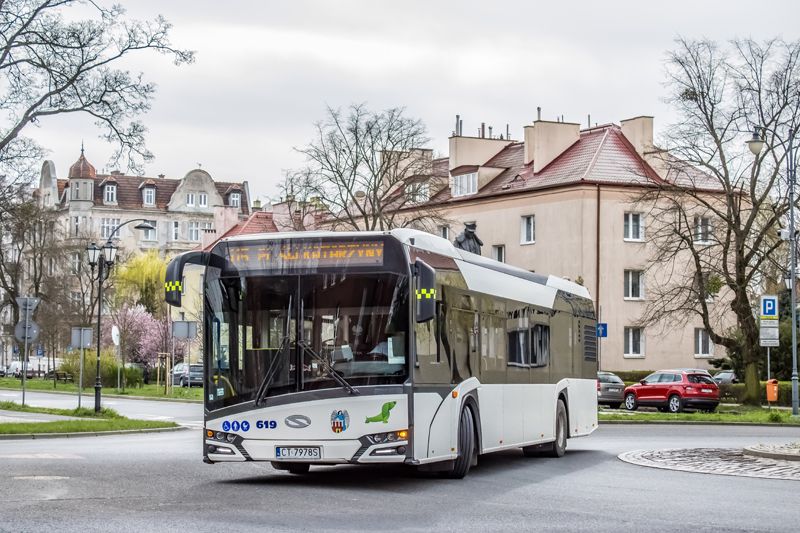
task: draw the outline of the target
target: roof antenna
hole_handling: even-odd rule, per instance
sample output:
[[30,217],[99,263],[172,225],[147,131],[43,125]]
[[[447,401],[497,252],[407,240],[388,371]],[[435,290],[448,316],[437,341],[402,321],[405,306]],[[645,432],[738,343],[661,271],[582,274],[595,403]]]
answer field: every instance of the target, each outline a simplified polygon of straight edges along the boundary
[[540,121],[541,119],[541,107],[539,106],[537,106],[537,121]]
[[82,139],[81,144],[81,154],[83,157],[84,153],[84,142]]
[[589,113],[587,116],[587,124],[588,128],[591,128],[591,116]]

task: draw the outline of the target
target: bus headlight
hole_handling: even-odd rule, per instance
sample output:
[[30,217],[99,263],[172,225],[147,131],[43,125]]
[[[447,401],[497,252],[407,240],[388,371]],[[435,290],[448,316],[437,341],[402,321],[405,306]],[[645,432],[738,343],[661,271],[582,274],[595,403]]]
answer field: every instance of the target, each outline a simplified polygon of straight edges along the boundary
[[400,430],[396,431],[367,435],[366,438],[371,444],[380,444],[398,441],[402,441],[408,439],[408,430]]

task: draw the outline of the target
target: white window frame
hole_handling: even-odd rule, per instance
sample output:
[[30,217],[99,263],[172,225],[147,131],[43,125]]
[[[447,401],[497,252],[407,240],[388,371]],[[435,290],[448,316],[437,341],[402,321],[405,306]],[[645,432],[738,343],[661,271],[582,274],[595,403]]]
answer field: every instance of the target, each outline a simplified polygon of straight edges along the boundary
[[[636,326],[625,326],[623,330],[623,358],[645,358],[645,333],[644,328]],[[639,333],[639,341],[638,352],[633,350],[634,344],[634,335],[637,330]]]
[[241,193],[237,192],[232,192],[229,196],[229,206],[234,207],[241,207]]
[[520,226],[520,244],[533,244],[536,242],[535,231],[535,215],[531,214],[532,215],[525,215],[521,217]]
[[695,244],[704,245],[708,245],[712,244],[712,234],[713,228],[710,217],[704,216],[696,216],[694,219],[694,240]]
[[71,269],[73,274],[78,274],[81,270],[81,252],[77,251],[71,252]]
[[104,190],[104,203],[109,204],[117,204],[117,184],[106,184]]
[[188,241],[199,242],[200,240],[200,223],[196,221],[189,221],[188,224]]
[[198,196],[198,206],[201,207],[207,207],[208,205],[208,197],[207,193],[199,193]]
[[152,225],[154,229],[146,229],[142,231],[142,240],[147,241],[158,241],[158,225],[157,220],[146,220],[146,222]]
[[506,254],[505,245],[492,245],[492,258],[499,262],[506,263]]
[[451,197],[457,197],[471,195],[477,193],[478,187],[478,176],[477,172],[472,172],[455,176],[452,176]]
[[450,229],[449,225],[442,225],[438,226],[438,232],[439,236],[447,240],[450,240]]
[[175,241],[180,240],[180,222],[178,221],[173,221],[172,224],[172,240]]
[[120,218],[113,218],[107,217],[101,219],[100,230],[100,236],[104,239],[108,239],[114,231],[120,224]]
[[[700,359],[708,359],[714,357],[714,343],[712,342],[708,333],[704,328],[694,328],[694,357]],[[705,340],[706,346],[703,346]],[[707,351],[703,350],[707,347]]]
[[187,193],[186,196],[186,201],[185,203],[187,207],[194,207],[195,205],[195,194],[193,193]]
[[[642,270],[626,269],[624,271],[624,291],[623,296],[625,300],[632,300],[636,301],[644,299],[644,273]],[[637,297],[633,295],[633,291],[634,283],[633,285],[634,273],[638,278],[638,289],[639,293]]]
[[72,188],[72,192],[71,197],[75,200],[79,200],[80,198],[80,183],[79,181],[75,181],[70,183],[70,187]]
[[143,188],[143,205],[147,206],[151,206],[155,205],[156,192],[154,187],[148,186]]
[[[643,242],[645,234],[644,221],[644,217],[642,213],[638,212],[625,212],[623,222],[623,240],[627,242]],[[638,217],[639,232],[635,237],[632,233],[634,216]]]

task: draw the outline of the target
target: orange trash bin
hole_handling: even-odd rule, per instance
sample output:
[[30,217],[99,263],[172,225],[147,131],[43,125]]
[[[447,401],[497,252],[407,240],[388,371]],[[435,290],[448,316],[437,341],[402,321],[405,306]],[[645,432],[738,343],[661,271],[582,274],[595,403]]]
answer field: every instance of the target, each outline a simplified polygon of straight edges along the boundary
[[766,384],[766,391],[767,401],[771,403],[778,401],[778,379],[769,379]]

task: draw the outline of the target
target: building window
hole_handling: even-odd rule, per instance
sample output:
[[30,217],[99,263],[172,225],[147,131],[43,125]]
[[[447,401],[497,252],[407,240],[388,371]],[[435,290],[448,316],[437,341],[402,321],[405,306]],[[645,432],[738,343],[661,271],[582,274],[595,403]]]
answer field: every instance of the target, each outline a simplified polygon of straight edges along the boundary
[[643,328],[637,327],[624,327],[624,357],[644,357],[643,344]]
[[55,259],[51,257],[48,262],[48,275],[51,276],[55,275]]
[[495,260],[499,262],[505,262],[505,245],[494,245],[492,248],[492,255]]
[[234,192],[230,194],[229,199],[229,205],[233,207],[240,207],[241,199],[241,194],[237,192]]
[[70,294],[70,299],[73,305],[78,306],[82,304],[82,293],[78,291],[71,291]]
[[628,212],[624,214],[624,240],[637,241],[642,241],[644,238],[643,218],[641,213]]
[[707,217],[694,217],[694,239],[697,244],[711,244],[711,228],[710,219]]
[[120,218],[101,218],[101,236],[103,239],[107,239],[111,236],[114,231],[120,224]]
[[172,226],[172,240],[176,241],[180,239],[180,222],[178,221],[173,221]]
[[72,199],[76,199],[75,200],[79,199],[80,195],[80,182],[75,181],[70,183],[70,187],[72,188]]
[[86,222],[86,216],[72,216],[72,225],[71,232],[73,237],[78,237],[82,228]]
[[629,299],[643,299],[643,272],[636,270],[624,270],[624,298]]
[[535,243],[535,219],[534,215],[529,215],[521,217],[521,230],[520,243],[524,244]]
[[188,222],[188,239],[191,241],[199,241],[200,239],[199,226],[199,222]]
[[695,328],[694,343],[695,357],[709,357],[713,356],[713,344],[707,331],[702,328]]
[[81,253],[76,251],[77,252],[72,252],[71,257],[71,268],[73,273],[77,275],[80,271],[81,261]]
[[208,195],[205,193],[199,193],[198,196],[199,207],[207,207],[208,205]]
[[143,190],[143,204],[146,206],[151,206],[155,205],[155,187],[145,187]]
[[186,196],[186,206],[189,207],[194,207],[195,203],[195,194],[193,193],[187,193]]
[[429,200],[429,186],[427,182],[418,182],[410,184],[408,192],[408,198],[411,203],[420,203],[425,202]]
[[203,222],[201,226],[201,227],[205,233],[206,232],[213,230],[213,223],[211,222]]
[[440,236],[445,239],[448,240],[450,239],[450,230],[449,226],[446,225],[442,225],[438,227],[438,231],[439,235]]
[[143,240],[153,241],[157,240],[157,220],[146,220],[146,222],[154,227],[150,229],[143,230]]
[[117,203],[117,184],[107,184],[105,187],[104,202],[108,204],[109,203]]
[[453,185],[452,183],[451,192],[452,196],[455,197],[473,194],[477,192],[477,172],[470,173],[452,177]]

